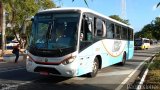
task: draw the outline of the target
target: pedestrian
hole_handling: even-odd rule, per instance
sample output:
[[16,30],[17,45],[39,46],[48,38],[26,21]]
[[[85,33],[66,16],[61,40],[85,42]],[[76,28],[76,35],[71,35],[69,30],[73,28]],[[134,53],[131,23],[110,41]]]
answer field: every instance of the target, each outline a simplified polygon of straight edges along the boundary
[[17,44],[17,45],[13,47],[13,49],[12,53],[15,54],[16,58],[15,57],[15,62],[16,64],[19,58],[20,45],[21,44]]

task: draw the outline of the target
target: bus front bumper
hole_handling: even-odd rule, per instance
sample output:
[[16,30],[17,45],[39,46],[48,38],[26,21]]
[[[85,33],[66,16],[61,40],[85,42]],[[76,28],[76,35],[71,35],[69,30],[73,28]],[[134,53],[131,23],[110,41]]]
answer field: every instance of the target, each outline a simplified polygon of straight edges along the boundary
[[28,72],[32,72],[39,73],[43,75],[53,75],[57,76],[72,77],[77,76],[77,71],[76,73],[77,68],[75,67],[78,67],[74,65],[76,64],[71,64],[73,63],[66,65],[61,64],[59,65],[51,65],[37,64],[34,62],[27,59],[26,62],[26,68]]

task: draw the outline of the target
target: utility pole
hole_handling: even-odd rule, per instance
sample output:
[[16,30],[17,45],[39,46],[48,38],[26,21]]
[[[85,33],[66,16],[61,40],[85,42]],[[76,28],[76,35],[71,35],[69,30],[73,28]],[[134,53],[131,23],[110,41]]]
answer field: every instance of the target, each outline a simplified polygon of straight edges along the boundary
[[121,8],[122,6],[121,17],[124,19],[126,19],[126,0],[121,0]]
[[[1,33],[1,36],[2,36],[2,25],[3,25],[3,9],[2,9],[2,1],[0,1],[0,33]],[[2,40],[0,41],[0,44],[2,45]],[[2,49],[2,47],[0,46],[0,49]],[[1,55],[3,55],[1,54]],[[2,38],[2,37],[1,37]],[[2,52],[1,52],[2,53]]]
[[1,49],[2,49],[1,55],[3,56],[5,48],[5,30],[6,26],[5,21],[6,23],[5,18],[5,11],[2,1],[0,1],[0,29],[2,37],[1,43],[2,45]]

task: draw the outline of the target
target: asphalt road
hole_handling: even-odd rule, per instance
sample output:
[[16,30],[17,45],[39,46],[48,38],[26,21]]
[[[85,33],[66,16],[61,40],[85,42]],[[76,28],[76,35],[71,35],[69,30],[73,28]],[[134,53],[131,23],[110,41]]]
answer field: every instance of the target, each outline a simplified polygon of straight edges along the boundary
[[10,62],[6,63],[2,62],[0,62],[0,89],[3,90],[65,90],[63,89],[68,90],[74,89],[79,90],[126,90],[134,81],[137,77],[137,76],[140,72],[145,62],[145,61],[149,60],[152,56],[159,52],[160,52],[160,46],[156,45],[158,46],[151,46],[153,47],[147,50],[135,50],[134,56],[132,60],[126,62],[126,65],[122,66],[114,65],[103,69],[99,71],[97,76],[94,78],[87,78],[86,76],[82,76],[73,78],[69,78],[53,76],[43,76],[38,74],[32,73],[27,72],[25,68],[25,61],[18,62],[17,64]]

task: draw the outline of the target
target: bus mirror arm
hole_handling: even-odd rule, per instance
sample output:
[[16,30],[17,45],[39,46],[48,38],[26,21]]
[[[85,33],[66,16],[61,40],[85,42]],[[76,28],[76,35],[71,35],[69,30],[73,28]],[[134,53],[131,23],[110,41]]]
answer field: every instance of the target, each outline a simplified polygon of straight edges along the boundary
[[34,18],[31,18],[32,23],[34,20]]

